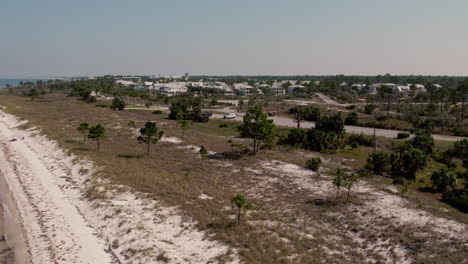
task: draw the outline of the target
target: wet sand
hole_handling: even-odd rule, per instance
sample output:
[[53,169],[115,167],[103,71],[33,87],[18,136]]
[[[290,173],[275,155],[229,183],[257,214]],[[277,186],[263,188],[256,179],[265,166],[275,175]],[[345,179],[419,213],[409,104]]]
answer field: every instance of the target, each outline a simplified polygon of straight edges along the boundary
[[4,177],[0,169],[0,244],[0,264],[19,264],[28,263],[29,259],[29,256],[25,241],[23,229],[21,223],[20,217],[13,198],[3,177]]

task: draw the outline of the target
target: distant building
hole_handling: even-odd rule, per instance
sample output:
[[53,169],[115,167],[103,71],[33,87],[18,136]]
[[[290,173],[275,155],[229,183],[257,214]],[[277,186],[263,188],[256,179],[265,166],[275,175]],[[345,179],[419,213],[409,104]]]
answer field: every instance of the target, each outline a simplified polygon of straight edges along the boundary
[[187,87],[187,83],[185,82],[172,82],[168,83],[160,83],[154,84],[153,92],[154,91],[155,91],[168,96],[173,96],[179,94],[186,93],[188,89]]
[[305,89],[305,86],[299,85],[292,85],[288,87],[288,93],[294,93],[296,90],[301,89]]
[[253,94],[254,89],[255,88],[245,83],[236,83],[235,85],[234,83],[234,88],[236,91],[240,96],[244,96],[248,95]]

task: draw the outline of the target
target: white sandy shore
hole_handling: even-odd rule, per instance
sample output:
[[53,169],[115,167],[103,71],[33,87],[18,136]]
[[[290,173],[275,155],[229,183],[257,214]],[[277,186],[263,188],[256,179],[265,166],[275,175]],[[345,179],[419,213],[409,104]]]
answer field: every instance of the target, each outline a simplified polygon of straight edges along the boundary
[[[218,242],[211,240],[206,234],[195,229],[193,221],[181,217],[177,208],[165,206],[127,187],[119,186],[92,176],[93,166],[88,162],[66,154],[54,141],[48,139],[36,130],[22,130],[17,127],[23,123],[13,116],[0,111],[0,169],[16,201],[16,205],[20,214],[32,263],[158,263],[162,262],[177,263],[216,263],[219,256],[229,256],[233,263],[238,263],[238,258],[233,250]],[[99,199],[87,200],[84,194],[90,189],[101,194]]]

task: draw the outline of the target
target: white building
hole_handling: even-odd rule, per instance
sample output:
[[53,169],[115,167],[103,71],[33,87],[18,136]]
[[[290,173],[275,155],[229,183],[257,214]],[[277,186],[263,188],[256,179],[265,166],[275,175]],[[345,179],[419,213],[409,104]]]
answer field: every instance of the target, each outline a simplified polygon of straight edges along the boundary
[[169,96],[173,96],[179,94],[186,93],[188,89],[187,87],[187,83],[185,82],[171,82],[169,83],[158,83],[154,85],[154,90],[162,94]]

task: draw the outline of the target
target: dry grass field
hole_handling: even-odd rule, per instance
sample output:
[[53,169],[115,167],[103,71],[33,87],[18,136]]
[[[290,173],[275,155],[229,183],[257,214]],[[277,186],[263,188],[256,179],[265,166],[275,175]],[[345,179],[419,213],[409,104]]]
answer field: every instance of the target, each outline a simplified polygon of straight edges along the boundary
[[[249,142],[245,139],[236,138],[238,123],[213,119],[209,123],[195,124],[185,134],[184,141],[179,143],[175,138],[181,138],[182,133],[175,122],[167,119],[167,114],[156,115],[149,111],[135,109],[118,111],[85,103],[75,98],[62,95],[48,95],[42,99],[33,101],[24,97],[0,95],[0,105],[5,106],[5,111],[30,121],[25,127],[36,126],[71,153],[92,160],[99,169],[95,175],[149,194],[156,200],[171,206],[178,206],[185,216],[196,221],[198,228],[236,249],[242,260],[249,263],[465,263],[468,258],[468,219],[465,215],[439,201],[437,195],[418,192],[414,186],[403,196],[387,177],[373,176],[363,179],[352,192],[350,202],[344,204],[345,194],[343,190],[339,201],[334,200],[336,191],[331,182],[331,174],[338,168],[356,169],[363,165],[370,149],[362,147],[333,154],[324,154],[277,146],[274,150],[263,150],[257,156],[243,155],[226,143],[230,139],[239,142]],[[150,157],[145,157],[145,146],[137,143],[136,137],[139,132],[127,124],[133,120],[139,129],[148,120],[155,121],[164,132],[166,139],[151,147]],[[106,127],[107,140],[102,142],[101,151],[97,151],[95,142],[89,140],[83,145],[83,139],[76,128],[82,121],[93,125],[100,123]],[[254,205],[240,226],[235,225],[235,212],[230,203],[231,196],[241,192]],[[317,173],[304,168],[305,160],[315,156],[322,156],[322,166]],[[200,145],[206,146],[210,154],[203,168],[198,151]],[[99,194],[91,187],[87,199],[99,199]],[[383,147],[392,145],[394,141],[387,139],[379,139],[379,144]],[[440,148],[448,147],[446,143],[437,143]]]

